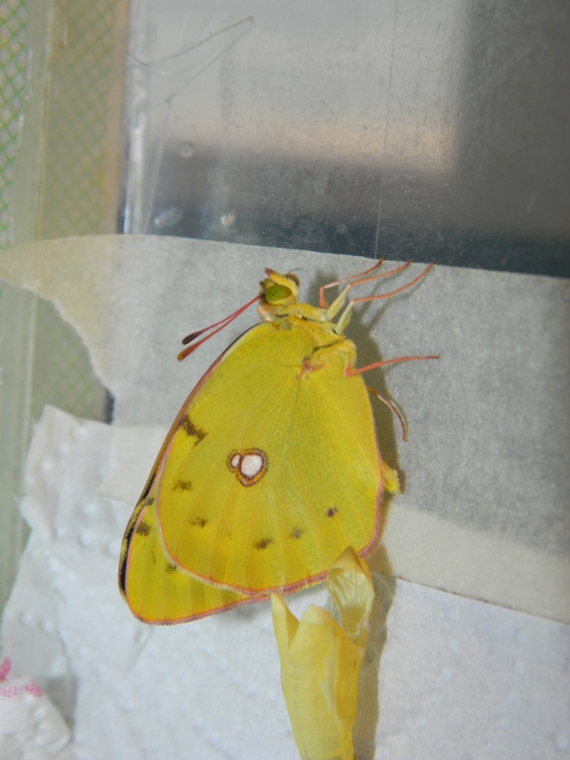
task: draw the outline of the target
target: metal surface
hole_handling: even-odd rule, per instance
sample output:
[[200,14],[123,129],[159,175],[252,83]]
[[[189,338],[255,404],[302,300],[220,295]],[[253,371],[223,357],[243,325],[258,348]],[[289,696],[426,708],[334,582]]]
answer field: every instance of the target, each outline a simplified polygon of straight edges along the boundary
[[560,275],[570,273],[570,35],[570,6],[555,0],[536,3],[514,0],[356,0],[350,4],[321,0],[269,3],[262,0],[160,0],[136,0],[131,9],[130,101],[127,114],[128,157],[124,230],[275,246]]

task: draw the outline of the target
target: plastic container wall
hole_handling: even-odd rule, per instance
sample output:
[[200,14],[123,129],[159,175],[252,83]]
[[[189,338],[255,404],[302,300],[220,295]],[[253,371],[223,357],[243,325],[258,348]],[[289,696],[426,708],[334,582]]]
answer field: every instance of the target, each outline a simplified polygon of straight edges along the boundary
[[127,128],[129,152],[124,230],[130,232],[175,235],[235,242],[555,275],[570,275],[570,142],[570,14],[559,2],[444,0],[356,0],[350,4],[326,1],[269,3],[260,0],[198,0],[190,5],[184,0],[135,0],[132,13]]

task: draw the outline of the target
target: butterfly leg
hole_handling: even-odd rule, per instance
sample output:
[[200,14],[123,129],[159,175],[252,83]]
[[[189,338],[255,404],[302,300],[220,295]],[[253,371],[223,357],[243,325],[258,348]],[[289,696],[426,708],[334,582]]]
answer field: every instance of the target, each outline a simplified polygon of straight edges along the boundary
[[396,406],[396,405],[384,397],[375,389],[367,385],[367,389],[369,393],[377,398],[389,408],[399,421],[402,429],[402,433],[403,441],[407,442],[407,428],[404,420],[402,415]]
[[367,278],[363,276],[379,268],[385,260],[381,258],[374,266],[360,273],[326,284],[320,288],[320,297],[319,299],[321,308],[327,308],[326,298],[324,294],[325,289],[348,282],[349,284],[345,290],[346,292],[355,286],[387,277],[400,273],[409,267],[413,262],[409,261],[402,265],[386,272],[373,275]]
[[328,306],[324,292],[325,290],[335,286],[340,285],[355,279],[358,279],[367,274],[379,268],[385,260],[383,258],[378,261],[370,268],[359,273],[349,276],[345,278],[328,283],[322,286],[319,291],[319,306],[326,309]]
[[[407,263],[393,270],[366,278],[356,280],[348,284],[326,311],[326,318],[329,320],[333,319],[342,308],[345,302],[348,293],[352,287],[401,272],[409,266],[412,262]],[[369,299],[355,299],[350,301],[337,324],[337,332],[342,334],[350,321],[350,317],[353,306],[357,301]],[[345,282],[351,278],[347,278],[322,286],[320,292],[321,308],[326,308],[326,300],[323,292],[325,288]],[[419,279],[424,276],[425,272],[413,281],[399,289],[389,294],[378,296],[378,298],[388,298],[404,289],[411,286]],[[380,259],[380,262],[372,268],[352,277],[360,277],[370,271],[377,268],[384,261]],[[321,306],[324,301],[325,307]]]
[[[422,273],[408,283],[388,293],[369,296],[352,299],[341,316],[336,326],[336,332],[342,334],[349,323],[352,310],[354,304],[367,301],[388,299],[411,287],[425,277],[432,267],[434,263],[430,263]],[[412,262],[409,262],[397,268],[384,273],[366,278],[360,279],[348,284],[344,290],[328,309],[326,313],[327,318],[331,319],[340,311],[345,301],[347,294],[352,287],[387,276],[401,272],[409,266]]]
[[375,362],[360,368],[347,369],[345,373],[347,377],[358,375],[372,369],[387,366],[392,364],[418,360],[425,360],[440,359],[439,355],[428,355],[426,356],[409,356],[393,358],[393,359]]
[[[433,266],[433,262],[426,267],[422,273],[408,283],[388,293],[361,297],[353,299],[354,303],[356,303],[377,300],[388,299],[413,286],[427,275]],[[392,270],[388,273],[384,274],[393,274],[409,266],[411,262],[407,262],[407,264],[397,269]],[[376,278],[372,277],[351,284],[349,287],[369,281]]]

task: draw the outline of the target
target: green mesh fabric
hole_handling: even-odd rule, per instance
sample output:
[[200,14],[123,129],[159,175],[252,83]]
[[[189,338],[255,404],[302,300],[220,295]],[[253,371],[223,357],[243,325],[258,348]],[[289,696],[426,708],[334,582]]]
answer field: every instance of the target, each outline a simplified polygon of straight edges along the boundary
[[[0,0],[0,248],[37,239],[115,231],[119,196],[121,115],[129,0]],[[19,514],[25,453],[31,424],[39,418],[46,403],[85,418],[108,419],[111,399],[92,371],[86,347],[72,328],[61,319],[53,305],[2,283],[0,290],[0,369],[4,374],[0,389],[0,521],[0,612],[12,586],[28,531]],[[26,129],[22,130],[24,108]]]
[[106,143],[109,120],[110,94],[113,86],[115,33],[117,9],[115,0],[90,0],[86,2],[75,0],[58,0],[56,8],[61,28],[60,52],[56,52],[51,62],[49,116],[46,135],[44,178],[46,183],[44,192],[40,231],[40,238],[51,238],[103,232],[102,223],[106,176]]
[[27,6],[26,0],[8,0],[0,3],[0,248],[7,246],[9,217],[8,206],[10,187],[13,176],[15,156],[18,148],[25,81],[26,55],[26,28]]

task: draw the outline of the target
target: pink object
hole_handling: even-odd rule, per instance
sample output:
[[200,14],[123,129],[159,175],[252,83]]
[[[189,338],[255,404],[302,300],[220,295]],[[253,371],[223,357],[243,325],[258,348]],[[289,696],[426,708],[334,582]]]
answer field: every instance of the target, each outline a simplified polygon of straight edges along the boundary
[[9,672],[11,667],[11,663],[10,658],[6,657],[0,666],[0,681],[4,681]]
[[[31,678],[27,677],[22,679],[16,679],[20,682],[5,683],[4,685],[0,683],[0,697],[13,698],[17,696],[23,691],[27,692],[38,698],[42,696],[42,690]],[[0,665],[0,682],[5,682],[11,667],[11,662],[9,658],[5,658]]]

